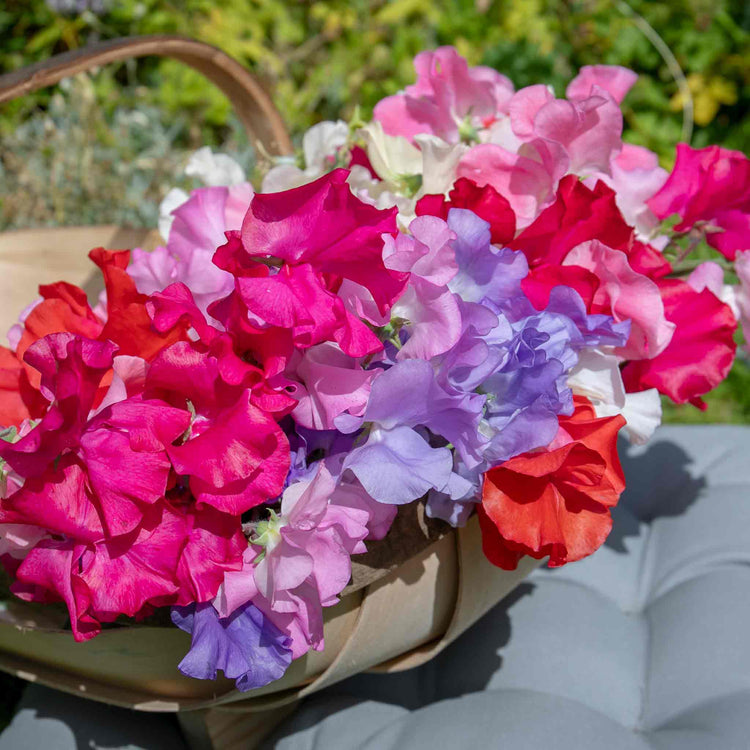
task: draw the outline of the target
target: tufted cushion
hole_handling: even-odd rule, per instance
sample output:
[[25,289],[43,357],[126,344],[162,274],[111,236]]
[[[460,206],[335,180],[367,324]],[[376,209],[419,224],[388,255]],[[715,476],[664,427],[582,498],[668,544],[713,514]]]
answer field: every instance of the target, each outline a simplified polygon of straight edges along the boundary
[[750,587],[750,427],[664,427],[646,449],[623,448],[628,489],[615,513],[614,530],[604,547],[588,559],[554,571],[540,570],[439,657],[418,669],[394,675],[365,675],[353,678],[308,700],[266,745],[277,750],[443,748],[484,746],[517,749],[553,747],[557,750],[746,750],[750,745]]

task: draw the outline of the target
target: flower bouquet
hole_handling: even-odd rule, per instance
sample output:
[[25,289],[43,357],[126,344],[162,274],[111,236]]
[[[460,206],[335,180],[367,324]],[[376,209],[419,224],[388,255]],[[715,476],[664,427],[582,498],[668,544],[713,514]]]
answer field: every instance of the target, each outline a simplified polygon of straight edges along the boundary
[[[346,596],[457,528],[477,530],[463,537],[465,560],[480,552],[498,569],[527,571],[529,558],[560,566],[591,554],[606,540],[625,483],[617,452],[618,432],[638,444],[648,440],[661,420],[660,396],[695,405],[725,378],[735,358],[737,321],[750,315],[750,252],[750,164],[742,154],[714,147],[696,151],[681,143],[671,175],[659,167],[654,153],[623,142],[620,103],[635,80],[633,72],[609,65],[584,68],[559,99],[543,84],[515,91],[509,80],[491,68],[471,67],[448,46],[415,57],[416,84],[376,105],[373,119],[320,123],[305,134],[301,155],[273,160],[256,191],[233,161],[202,149],[188,167],[208,184],[187,194],[172,190],[163,204],[162,245],[153,250],[90,250],[105,287],[94,307],[83,290],[65,281],[41,286],[0,349],[1,498],[0,553],[14,596],[26,602],[63,602],[74,641],[94,641],[127,622],[172,624],[191,636],[175,669],[196,680],[229,678],[240,692],[270,688],[307,653],[331,649],[326,607],[356,618]],[[397,605],[369,612],[369,639],[404,625],[396,609],[409,609],[408,585]],[[451,631],[452,638],[494,602],[489,600]],[[725,285],[724,270],[733,260],[739,284]],[[464,573],[463,593],[486,584]],[[709,248],[715,259],[695,264]]]

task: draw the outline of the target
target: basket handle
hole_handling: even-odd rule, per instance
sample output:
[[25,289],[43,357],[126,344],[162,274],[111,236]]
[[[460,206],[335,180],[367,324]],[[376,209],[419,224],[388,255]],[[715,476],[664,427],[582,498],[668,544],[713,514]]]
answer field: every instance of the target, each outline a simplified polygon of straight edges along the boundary
[[167,35],[152,35],[121,38],[102,42],[60,54],[10,73],[0,76],[0,104],[39,89],[56,84],[62,79],[107,63],[151,55],[174,58],[188,65],[202,74],[219,88],[228,98],[254,145],[274,156],[293,153],[291,142],[280,114],[270,98],[253,75],[234,59],[215,47],[189,38]]

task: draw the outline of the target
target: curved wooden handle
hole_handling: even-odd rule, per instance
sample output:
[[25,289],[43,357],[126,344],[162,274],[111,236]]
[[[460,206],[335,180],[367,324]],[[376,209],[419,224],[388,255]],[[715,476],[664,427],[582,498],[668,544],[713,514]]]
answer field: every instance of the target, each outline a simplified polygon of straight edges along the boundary
[[174,58],[197,70],[218,87],[229,99],[253,143],[272,155],[281,155],[293,153],[291,142],[280,114],[267,94],[253,75],[234,59],[213,46],[183,37],[158,35],[154,36],[128,37],[103,42],[54,56],[46,60],[7,74],[0,77],[0,103],[57,83],[64,78],[107,63],[151,55]]

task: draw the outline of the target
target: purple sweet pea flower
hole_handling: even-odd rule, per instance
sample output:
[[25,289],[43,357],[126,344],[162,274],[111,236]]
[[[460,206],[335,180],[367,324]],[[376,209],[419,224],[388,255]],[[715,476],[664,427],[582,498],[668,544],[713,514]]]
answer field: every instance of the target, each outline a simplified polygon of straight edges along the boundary
[[[388,442],[390,431],[399,426],[414,428],[418,426],[426,427],[435,435],[443,438],[454,446],[461,457],[468,465],[476,465],[481,459],[482,448],[486,441],[477,431],[485,400],[483,395],[472,393],[449,393],[436,382],[435,373],[431,365],[423,360],[408,360],[395,365],[374,380],[366,410],[363,416],[340,415],[335,422],[342,432],[352,432],[366,423],[376,424],[379,430],[371,432],[369,444]],[[345,466],[355,472],[357,448],[349,457]],[[411,450],[415,452],[417,444],[414,439],[409,439]],[[405,440],[404,433],[399,433],[399,442]]]
[[528,264],[524,254],[505,248],[499,249],[492,246],[490,240],[490,225],[468,209],[451,208],[448,217],[448,226],[456,235],[454,249],[459,271],[448,284],[449,289],[460,296],[465,302],[481,302],[485,297],[497,304],[522,294],[520,281],[528,275]]
[[171,619],[176,626],[192,635],[191,649],[177,667],[184,675],[198,679],[216,679],[217,670],[222,670],[227,678],[234,679],[238,690],[244,692],[267,685],[283,676],[292,659],[292,653],[289,647],[290,638],[272,624],[259,609],[249,603],[239,608],[228,617],[221,618],[210,602],[172,608]]

